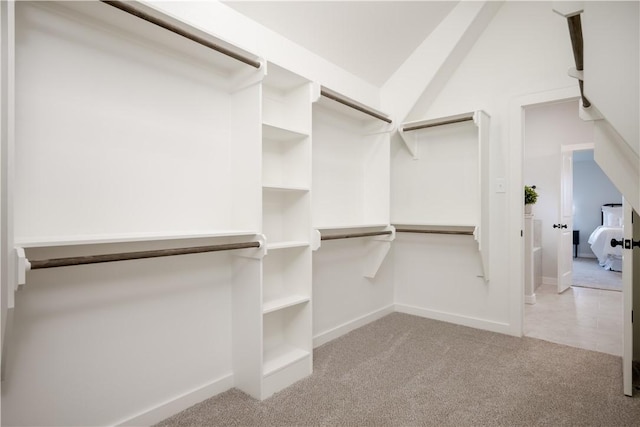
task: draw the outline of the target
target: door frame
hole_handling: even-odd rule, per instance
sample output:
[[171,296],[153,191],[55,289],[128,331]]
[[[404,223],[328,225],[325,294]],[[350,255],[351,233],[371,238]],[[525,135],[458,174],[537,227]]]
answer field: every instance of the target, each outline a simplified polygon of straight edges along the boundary
[[510,332],[517,336],[523,336],[524,328],[524,239],[523,235],[524,225],[523,182],[525,108],[533,106],[576,100],[580,97],[579,89],[577,85],[541,92],[525,94],[511,98],[509,105],[509,126],[507,140],[511,143],[507,144],[509,164],[506,171],[510,185],[507,194],[509,263],[508,274],[510,286],[509,291],[509,306]]

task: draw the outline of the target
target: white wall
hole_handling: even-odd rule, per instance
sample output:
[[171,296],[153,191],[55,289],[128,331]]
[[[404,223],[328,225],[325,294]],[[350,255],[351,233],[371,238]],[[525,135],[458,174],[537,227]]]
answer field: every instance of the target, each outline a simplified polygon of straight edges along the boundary
[[573,163],[573,182],[574,230],[580,230],[580,242],[578,248],[578,257],[595,257],[588,243],[588,238],[595,228],[601,224],[601,206],[606,203],[622,203],[622,196],[593,159],[593,150],[583,152],[574,152]]
[[364,277],[366,258],[368,254],[368,239],[323,240],[321,247],[313,254],[313,325],[314,347],[392,311],[394,299],[393,272],[394,266],[391,254],[387,255],[375,277],[371,279]]
[[[566,76],[566,70],[572,65],[573,58],[565,20],[552,12],[550,2],[506,2],[501,8],[434,102],[425,106],[420,101],[408,117],[412,120],[441,117],[481,109],[491,115],[490,148],[490,187],[495,188],[496,179],[508,179],[510,172],[509,155],[513,141],[510,137],[510,116],[513,103],[523,96],[550,90],[575,87],[577,82]],[[491,236],[490,259],[491,281],[485,286],[476,286],[476,279],[469,266],[474,265],[477,254],[467,253],[459,257],[459,265],[471,271],[463,278],[465,284],[431,294],[430,299],[414,300],[415,305],[447,310],[452,320],[463,324],[467,316],[476,316],[481,327],[498,323],[508,332],[517,335],[521,334],[521,283],[510,278],[509,254],[521,251],[522,239],[518,240],[520,247],[511,247],[511,236],[519,236],[523,225],[523,219],[509,217],[509,202],[522,203],[521,183],[506,181],[507,193],[493,192],[490,198]],[[421,267],[411,268],[401,276],[396,275],[396,286],[400,289],[416,286],[442,286],[436,279],[440,273],[438,264],[425,258]],[[392,192],[401,188],[402,182],[392,182]],[[392,158],[392,168],[403,167]],[[459,292],[460,286],[467,290],[473,292]]]
[[523,176],[525,185],[536,185],[536,190],[539,194],[538,201],[533,207],[535,218],[541,220],[542,265],[543,277],[552,280],[557,278],[557,247],[558,229],[554,229],[552,225],[559,222],[560,180],[560,155],[561,145],[593,143],[593,123],[582,121],[578,116],[578,100],[528,108],[525,111],[525,131]]
[[231,299],[232,273],[229,255],[219,253],[43,270],[29,273],[29,284],[17,294],[14,328],[8,346],[6,379],[2,384],[2,425],[90,425],[113,424],[226,377],[227,388],[232,383],[231,324]]

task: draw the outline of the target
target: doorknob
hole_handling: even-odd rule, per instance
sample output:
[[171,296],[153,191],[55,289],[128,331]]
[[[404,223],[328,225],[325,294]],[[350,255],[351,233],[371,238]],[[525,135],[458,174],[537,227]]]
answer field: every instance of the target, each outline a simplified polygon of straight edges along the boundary
[[623,246],[623,240],[621,239],[622,240],[611,239],[610,243],[611,247]]
[[560,229],[564,228],[564,229],[568,228],[568,225],[566,224],[553,224],[553,228],[555,229],[556,228],[562,228]]
[[622,246],[626,249],[632,249],[636,247],[640,247],[640,241],[629,240],[625,240],[621,239],[622,240],[611,239],[610,245],[613,247]]

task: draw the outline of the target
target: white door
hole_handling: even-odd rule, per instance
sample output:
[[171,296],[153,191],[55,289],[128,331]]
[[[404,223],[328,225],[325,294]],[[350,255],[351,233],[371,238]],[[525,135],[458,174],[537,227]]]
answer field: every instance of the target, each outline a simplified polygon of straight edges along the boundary
[[558,221],[560,222],[552,224],[558,235],[558,244],[557,248],[558,254],[557,289],[558,293],[565,292],[572,284],[572,273],[573,261],[572,257],[573,233],[573,190],[572,151],[565,151],[564,146],[561,155],[560,197]]
[[[633,389],[632,384],[633,341],[633,328],[632,321],[633,299],[633,256],[640,256],[638,252],[640,249],[632,250],[632,244],[634,235],[633,224],[633,219],[634,212],[630,205],[623,199],[624,244],[623,255],[622,277],[623,287],[623,386],[624,394],[628,396],[632,396]],[[638,218],[636,215],[636,222]]]

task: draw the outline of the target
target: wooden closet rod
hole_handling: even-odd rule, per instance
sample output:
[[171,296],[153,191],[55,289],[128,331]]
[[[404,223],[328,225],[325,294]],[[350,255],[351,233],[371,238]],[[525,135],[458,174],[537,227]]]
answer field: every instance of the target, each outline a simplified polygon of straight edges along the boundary
[[387,230],[383,231],[367,232],[341,234],[321,236],[321,240],[331,240],[342,239],[353,238],[366,237],[384,235],[391,235],[393,231]]
[[437,234],[460,235],[473,235],[473,231],[465,231],[443,230],[431,230],[411,229],[407,229],[397,228],[395,232],[416,233]]
[[388,123],[392,123],[391,119],[370,109],[366,108],[362,106],[340,97],[332,93],[330,93],[321,88],[321,95],[349,107],[364,113],[378,119]]
[[49,268],[101,263],[130,260],[160,257],[202,253],[260,247],[260,242],[254,241],[252,242],[237,243],[170,249],[154,250],[98,255],[61,258],[29,261],[31,270]]
[[101,0],[102,2],[160,27],[209,48],[255,68],[260,68],[261,64],[256,60],[232,51],[224,47],[182,29],[170,23],[139,10],[124,1],[115,1]]
[[402,128],[404,132],[417,130],[444,125],[462,122],[469,121],[473,120],[473,116],[468,117],[464,117],[462,118],[450,119],[432,123],[428,123],[411,126]]

